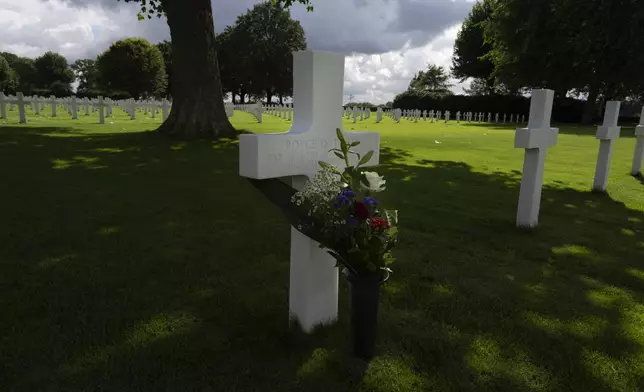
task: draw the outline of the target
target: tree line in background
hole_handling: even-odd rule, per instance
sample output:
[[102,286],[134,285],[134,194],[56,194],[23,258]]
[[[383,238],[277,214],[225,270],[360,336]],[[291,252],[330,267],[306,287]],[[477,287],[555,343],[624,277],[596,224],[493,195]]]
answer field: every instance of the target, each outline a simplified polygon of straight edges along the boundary
[[641,100],[644,87],[644,40],[644,7],[640,0],[551,0],[529,1],[503,0],[478,0],[464,22],[455,42],[452,70],[453,76],[462,80],[473,77],[470,94],[518,96],[532,88],[547,88],[556,91],[557,105],[571,104],[567,97],[586,97],[579,119],[588,124],[597,114],[598,103],[612,99],[630,101]]
[[[22,92],[27,95],[57,96],[62,97],[74,94],[80,97],[95,97],[101,95],[116,99],[133,98],[153,98],[171,97],[172,85],[172,44],[166,40],[154,45],[142,38],[128,38],[113,43],[106,51],[95,58],[80,59],[70,63],[59,53],[48,52],[35,59],[17,56],[11,53],[0,53],[0,89],[6,93]],[[215,36],[219,61],[223,92],[232,94],[233,99],[241,103],[251,100],[266,99],[270,102],[274,98],[282,102],[285,97],[292,96],[292,52],[306,49],[305,34],[299,22],[292,19],[289,12],[272,3],[261,3],[239,16],[235,24],[226,28],[222,33]],[[75,80],[78,84],[77,90],[73,93],[72,84]]]

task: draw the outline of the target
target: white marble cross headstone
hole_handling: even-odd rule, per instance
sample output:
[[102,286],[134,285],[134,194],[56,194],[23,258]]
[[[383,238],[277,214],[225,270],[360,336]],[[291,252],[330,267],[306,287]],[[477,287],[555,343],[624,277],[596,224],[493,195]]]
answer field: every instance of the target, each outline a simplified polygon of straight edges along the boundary
[[38,96],[34,96],[31,101],[33,110],[34,110],[34,114],[39,115],[40,113],[40,99]]
[[607,101],[603,123],[603,125],[597,128],[596,138],[600,140],[600,146],[597,161],[593,187],[593,191],[605,192],[607,188],[612,156],[614,141],[619,138],[621,129],[618,124],[621,101]]
[[24,98],[24,96],[22,92],[18,92],[16,95],[16,103],[18,107],[19,115],[19,123],[27,123],[25,109],[25,105],[27,102]]
[[[263,123],[262,114],[264,110],[262,105],[261,102],[257,102],[250,110],[250,111],[256,118],[258,122],[259,123]],[[290,116],[290,110],[289,112],[289,118]]]
[[71,99],[70,105],[72,117],[73,121],[74,120],[78,119],[78,108],[76,98],[76,96],[72,96]]
[[4,119],[7,118],[7,108],[6,106],[7,100],[3,92],[1,90],[0,93],[0,118]]
[[546,152],[548,147],[556,145],[559,129],[551,128],[550,124],[554,95],[554,90],[533,90],[532,94],[528,127],[517,129],[515,136],[515,148],[525,148],[525,153],[519,200],[517,212],[517,226],[523,228],[532,228],[537,226],[538,222]]
[[461,112],[459,111],[457,111],[456,115],[456,119],[457,123],[460,123],[461,117]]
[[51,113],[51,117],[57,117],[57,104],[56,97],[53,95],[50,96]]
[[382,121],[383,111],[381,107],[378,107],[376,114],[376,122],[379,123]]
[[634,176],[641,175],[641,170],[644,159],[644,108],[643,106],[640,117],[639,125],[637,125],[635,130],[636,144],[633,159],[631,174]]
[[449,110],[448,110],[446,111],[445,112],[445,123],[448,123],[450,120],[451,114]]
[[100,96],[99,95],[97,104],[94,106],[98,109],[99,115],[99,122],[100,124],[104,124],[105,123],[104,110],[105,104],[102,96]]
[[499,123],[499,113],[496,113],[495,118],[495,122],[498,123]]
[[171,106],[166,98],[163,98],[161,104],[162,116],[162,120],[165,122],[168,116]]
[[[343,129],[339,110],[343,95],[344,55],[322,52],[302,51],[293,53],[294,100],[297,114],[289,132],[277,134],[240,134],[240,176],[259,179],[290,177],[294,188],[301,189],[319,170],[318,161],[325,161],[342,167],[340,160],[328,150],[339,145],[336,135],[336,128]],[[311,332],[316,325],[333,322],[337,319],[338,301],[338,271],[335,267],[335,260],[313,241],[291,227],[291,260],[289,302],[291,318],[298,320],[305,332]],[[363,154],[370,150],[375,152],[370,164],[378,164],[380,134],[372,132],[352,132],[345,134],[347,141],[360,141],[357,151]]]

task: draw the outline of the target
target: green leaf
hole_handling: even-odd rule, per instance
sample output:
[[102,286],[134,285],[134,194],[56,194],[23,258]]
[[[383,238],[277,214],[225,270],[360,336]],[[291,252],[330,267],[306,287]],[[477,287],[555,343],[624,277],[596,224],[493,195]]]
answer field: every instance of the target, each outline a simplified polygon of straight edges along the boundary
[[344,155],[340,153],[334,151],[334,154],[339,158],[343,160],[344,160]]
[[358,166],[365,164],[371,159],[374,153],[374,151],[372,150],[368,152],[359,160]]
[[319,161],[318,163],[321,167],[332,171],[335,173],[340,174],[340,172],[335,166],[328,163],[327,162]]
[[341,130],[338,127],[336,130],[336,134],[340,142],[342,151],[345,155],[346,156],[348,152],[348,146],[346,141]]
[[356,141],[351,143],[350,142],[349,147],[354,147],[360,145],[360,141]]
[[398,228],[395,226],[389,228],[388,232],[390,236],[396,236],[398,233]]

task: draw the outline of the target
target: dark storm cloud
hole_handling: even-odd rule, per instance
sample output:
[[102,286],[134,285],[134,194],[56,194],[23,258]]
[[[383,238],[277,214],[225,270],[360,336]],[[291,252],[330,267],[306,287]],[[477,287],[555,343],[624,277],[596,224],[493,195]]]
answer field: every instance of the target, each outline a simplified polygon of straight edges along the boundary
[[[297,4],[292,7],[292,16],[300,21],[306,32],[309,48],[344,53],[358,52],[370,54],[381,53],[402,48],[409,41],[412,47],[421,46],[429,42],[447,28],[463,20],[472,6],[472,2],[461,0],[454,1],[448,0],[313,0],[314,12],[307,12],[303,6]],[[233,24],[238,16],[260,1],[256,0],[213,0],[213,12],[215,28],[218,32]],[[127,24],[118,19],[114,21],[123,27],[122,35],[138,35],[153,41],[157,41],[168,38],[167,27],[160,21],[149,21],[138,23],[131,17]],[[138,4],[114,0],[63,0],[76,7],[99,6],[111,12],[119,18],[127,18],[128,14],[121,12],[126,8],[135,15],[138,9]]]

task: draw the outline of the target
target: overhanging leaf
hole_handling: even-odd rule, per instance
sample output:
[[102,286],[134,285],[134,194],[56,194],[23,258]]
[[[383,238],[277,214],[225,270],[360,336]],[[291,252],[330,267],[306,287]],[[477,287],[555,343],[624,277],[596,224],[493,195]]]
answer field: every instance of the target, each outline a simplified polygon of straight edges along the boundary
[[372,150],[368,152],[360,159],[358,166],[359,164],[359,166],[367,163],[372,157],[374,153],[374,151]]

